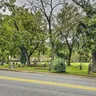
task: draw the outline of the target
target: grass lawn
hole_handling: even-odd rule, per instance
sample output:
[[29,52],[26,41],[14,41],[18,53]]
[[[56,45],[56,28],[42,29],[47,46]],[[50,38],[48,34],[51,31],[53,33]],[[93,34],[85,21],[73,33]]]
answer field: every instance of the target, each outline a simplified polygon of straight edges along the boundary
[[80,68],[79,65],[80,67],[80,63],[72,63],[70,67],[69,65],[66,70],[67,74],[77,75],[84,76],[90,76],[94,77],[95,76],[96,78],[96,73],[94,73],[88,74],[88,64],[90,63],[82,63],[82,70],[78,69]]
[[[91,73],[93,74],[88,75],[88,63],[82,63],[82,70],[79,69],[79,67],[80,63],[71,63],[71,66],[67,66],[66,69],[66,73],[63,74],[67,74],[75,75],[84,76],[95,76],[96,78],[96,73]],[[39,65],[36,67],[31,67],[33,66],[29,67],[30,66],[18,67],[16,64],[14,69],[13,67],[11,70],[21,70],[33,72],[49,72],[48,69],[48,67],[41,66]],[[9,69],[8,64],[3,64],[5,65],[0,65],[0,69]],[[52,73],[56,72],[54,70],[53,69]]]
[[13,68],[9,68],[9,65],[7,64],[3,64],[5,65],[0,65],[0,69],[4,69],[15,70],[19,70],[23,71],[22,70],[26,71],[30,71],[34,72],[32,71],[37,72],[48,72],[48,67],[44,68],[46,67],[43,67],[39,66],[35,67],[29,66],[31,67],[28,66],[18,67],[18,65],[14,65],[16,66]]
[[67,66],[67,67],[66,71],[68,75],[69,74],[82,75],[88,75],[88,63],[82,63],[82,70],[78,69],[80,68],[79,65],[80,67],[80,63],[72,63],[71,66]]

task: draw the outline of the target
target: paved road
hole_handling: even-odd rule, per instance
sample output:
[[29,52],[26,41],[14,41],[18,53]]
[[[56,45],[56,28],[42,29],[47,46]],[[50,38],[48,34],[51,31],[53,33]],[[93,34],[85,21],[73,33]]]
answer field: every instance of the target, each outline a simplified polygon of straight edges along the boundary
[[0,71],[0,96],[96,96],[96,77],[95,79],[91,79],[87,78],[74,76],[60,75],[59,76],[54,74],[50,75],[52,74],[44,74],[34,73],[18,72],[4,71]]

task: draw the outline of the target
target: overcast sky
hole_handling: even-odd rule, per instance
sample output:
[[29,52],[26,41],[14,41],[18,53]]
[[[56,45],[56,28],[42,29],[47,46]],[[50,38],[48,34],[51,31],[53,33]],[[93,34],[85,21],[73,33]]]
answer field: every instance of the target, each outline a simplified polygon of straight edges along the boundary
[[[16,5],[19,5],[20,6],[28,2],[25,1],[27,0],[17,0]],[[59,5],[56,9],[55,7],[55,12],[58,12],[60,10],[61,6]],[[53,2],[53,6],[57,4],[58,4],[58,0],[52,0]],[[36,0],[31,0],[34,1],[36,2]],[[48,8],[47,11],[48,13]],[[45,0],[45,1],[46,1],[47,0]],[[62,1],[63,0],[61,0],[61,1]],[[67,1],[68,1],[69,0],[67,0]]]
[[[16,0],[16,3],[15,3],[17,6],[21,6],[24,5],[25,3],[27,3],[26,1],[28,0]],[[61,6],[59,6],[57,8],[56,7],[54,11],[55,13],[58,13],[60,11],[61,8]],[[58,0],[53,0],[53,6],[56,5],[58,3]],[[10,12],[8,10],[6,12],[3,12],[4,14],[10,14]],[[47,9],[47,12],[50,11]],[[32,0],[32,1],[36,1],[36,0]],[[0,10],[1,13],[2,13],[2,11]],[[67,1],[70,1],[70,0],[67,0]],[[31,1],[31,0],[30,0]]]

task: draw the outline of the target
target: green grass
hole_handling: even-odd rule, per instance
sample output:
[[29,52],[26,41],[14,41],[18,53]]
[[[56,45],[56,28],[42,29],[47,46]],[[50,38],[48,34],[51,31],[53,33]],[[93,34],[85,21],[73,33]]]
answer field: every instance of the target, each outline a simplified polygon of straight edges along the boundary
[[70,67],[69,65],[66,70],[67,74],[71,74],[80,75],[88,75],[88,63],[82,63],[82,70],[78,69],[81,67],[79,67],[80,63],[72,63]]
[[0,65],[0,69],[7,68],[8,68],[8,65],[6,64],[2,65]]
[[[71,63],[71,66],[67,66],[66,69],[66,73],[63,74],[67,74],[75,75],[84,76],[95,76],[96,78],[96,73],[91,73],[93,74],[88,75],[88,63],[82,63],[82,70],[79,69],[79,67],[80,63]],[[48,65],[46,68],[43,66],[41,65],[43,64],[39,65],[35,67],[30,66],[29,68],[29,66],[19,67],[16,65],[14,66],[16,67],[10,70],[21,70],[22,72],[22,70],[26,71],[35,72],[49,72],[48,69]],[[9,68],[8,64],[3,64],[5,65],[0,65],[0,69],[9,69]],[[53,73],[56,71],[53,71],[55,70],[51,71]]]
[[[18,67],[18,65],[14,65],[16,66],[13,68],[9,68],[9,65],[7,64],[3,64],[5,65],[0,65],[0,69],[7,69],[11,70],[9,69],[14,70],[19,70],[23,71],[21,70],[26,71],[30,71],[34,72],[32,71],[37,72],[48,72],[48,67],[44,68],[46,67],[38,66],[35,67],[29,66]],[[21,64],[21,66],[22,66],[22,65]]]
[[40,67],[32,67],[24,66],[26,67],[14,68],[20,70],[30,71],[41,72],[48,72],[48,68]]
[[80,63],[72,63],[71,66],[67,66],[66,73],[67,71],[67,74],[75,75],[84,76],[90,76],[94,77],[95,76],[96,78],[96,73],[94,73],[88,74],[88,64],[90,63],[82,63],[82,70],[78,69],[80,68],[79,65],[80,67]]

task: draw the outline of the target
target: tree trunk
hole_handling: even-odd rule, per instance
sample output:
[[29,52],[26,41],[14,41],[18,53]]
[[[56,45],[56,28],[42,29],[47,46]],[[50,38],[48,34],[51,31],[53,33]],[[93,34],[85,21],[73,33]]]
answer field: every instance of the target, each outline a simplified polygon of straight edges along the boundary
[[[66,36],[65,37],[69,51],[68,60],[68,66],[71,66],[71,62],[70,64],[71,60],[72,53],[74,42],[72,39],[72,44],[71,46],[69,41],[68,43],[68,40]],[[74,40],[74,37],[73,38]]]
[[54,58],[54,42],[51,42],[51,47],[52,45],[51,50],[51,61],[49,67],[49,71],[53,70],[52,69]]
[[[32,64],[30,62],[30,56],[28,56],[28,53],[25,47],[23,46],[20,47],[21,53],[21,55],[23,55],[23,60],[24,58],[23,62],[26,63],[27,61],[27,65],[28,65]],[[22,60],[22,56],[21,57]]]
[[4,65],[5,60],[4,59],[1,61],[1,65]]
[[95,72],[96,74],[96,52],[92,52],[92,72]]
[[30,58],[29,56],[26,56],[27,60],[27,65],[30,66],[31,65]]
[[71,62],[72,50],[70,48],[68,59],[68,66],[71,66]]
[[53,70],[52,69],[54,58],[54,46],[53,35],[52,37],[53,33],[52,35],[51,23],[51,19],[48,20],[49,28],[50,39],[51,47],[51,61],[49,67],[49,71]]
[[31,65],[30,58],[31,55],[29,56],[27,51],[25,47],[24,51],[25,49],[25,54],[27,65],[30,66]]

